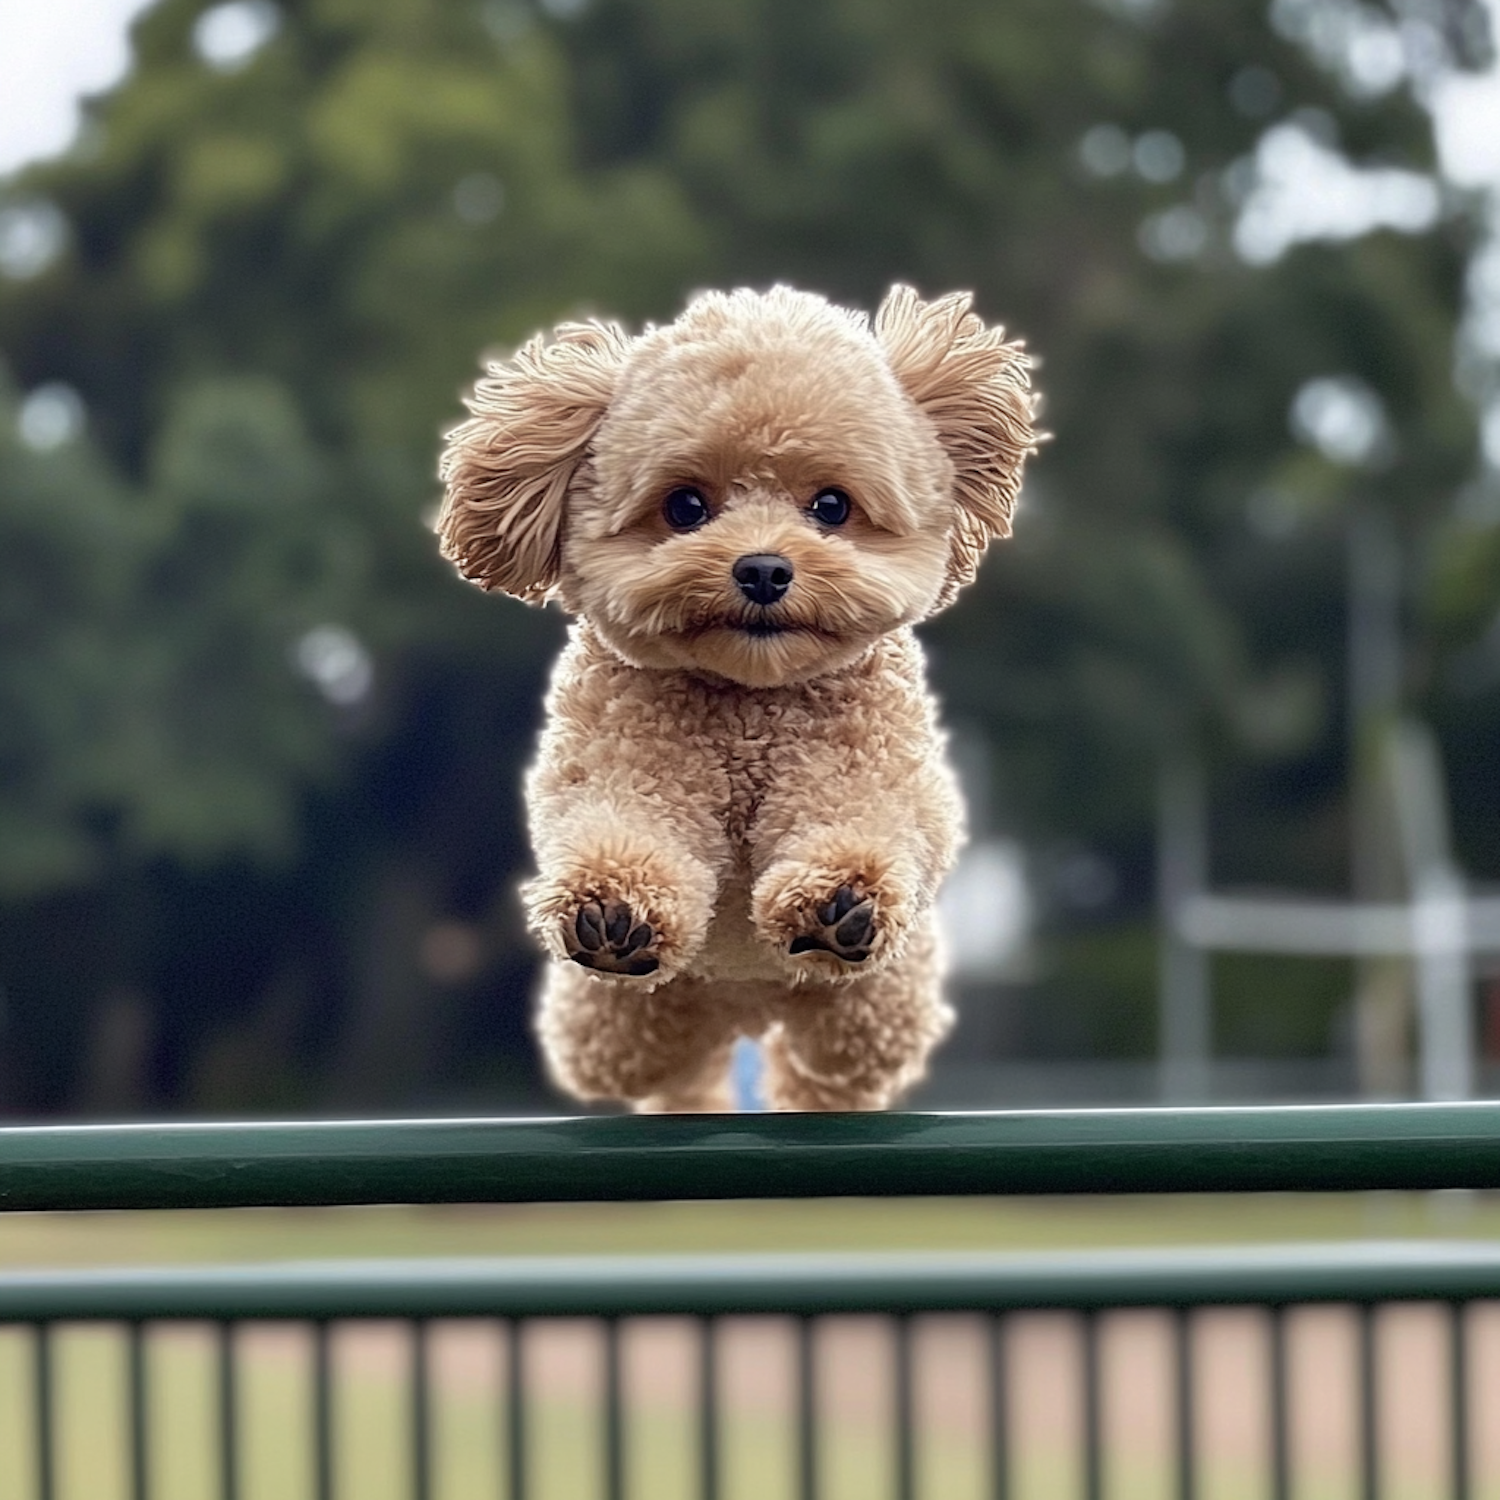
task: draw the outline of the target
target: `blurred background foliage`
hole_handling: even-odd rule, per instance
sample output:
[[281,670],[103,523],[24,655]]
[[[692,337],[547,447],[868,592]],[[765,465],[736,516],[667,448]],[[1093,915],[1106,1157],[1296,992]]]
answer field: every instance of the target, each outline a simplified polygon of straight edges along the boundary
[[[1016,531],[958,605],[926,630],[949,719],[981,745],[983,823],[1024,842],[1041,927],[1004,1045],[1019,1055],[1146,1056],[1154,1050],[1153,801],[1158,764],[1186,742],[1204,745],[1215,790],[1214,880],[1344,890],[1347,874],[1344,525],[1355,497],[1390,514],[1403,542],[1404,694],[1439,728],[1462,858],[1473,875],[1500,879],[1500,499],[1478,456],[1475,402],[1493,376],[1457,340],[1482,206],[1449,188],[1406,227],[1287,245],[1254,234],[1273,132],[1394,174],[1435,170],[1422,72],[1486,65],[1491,41],[1478,0],[925,0],[549,0],[160,0],[136,24],[133,74],[92,109],[72,151],[0,185],[0,1108],[9,1114],[519,1106],[542,1099],[525,1018],[535,964],[511,895],[526,860],[517,792],[560,619],[468,590],[438,560],[429,530],[436,448],[480,356],[570,314],[667,320],[695,287],[787,280],[869,308],[896,278],[934,294],[961,286],[1037,351],[1052,442],[1034,467]],[[1248,1054],[1319,1054],[1338,1044],[1344,965],[1275,974],[1248,961],[1221,986],[1223,1045]],[[1383,403],[1384,447],[1366,464],[1337,464],[1294,436],[1287,412],[1310,379],[1354,375]],[[1373,34],[1401,38],[1405,63],[1383,76],[1357,50]]]

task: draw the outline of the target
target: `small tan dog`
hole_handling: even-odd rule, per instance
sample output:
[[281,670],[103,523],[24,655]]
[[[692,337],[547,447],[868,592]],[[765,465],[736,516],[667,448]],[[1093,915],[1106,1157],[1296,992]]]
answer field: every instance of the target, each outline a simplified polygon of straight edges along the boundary
[[697,297],[676,322],[632,338],[610,324],[567,324],[489,369],[467,402],[473,416],[450,434],[440,470],[447,492],[438,527],[445,556],[478,585],[536,602],[555,598],[577,619],[550,689],[547,723],[526,790],[538,873],[523,889],[528,921],[552,956],[538,1028],[554,1078],[577,1097],[627,1100],[639,1110],[727,1110],[729,1053],[737,1036],[764,1037],[770,1103],[787,1110],[879,1109],[923,1075],[927,1053],[949,1028],[932,905],[961,840],[962,811],[911,626],[952,601],[992,538],[1005,535],[1035,430],[1025,354],[973,314],[965,294],[925,303],[907,286],[892,289],[874,320],[782,286]]

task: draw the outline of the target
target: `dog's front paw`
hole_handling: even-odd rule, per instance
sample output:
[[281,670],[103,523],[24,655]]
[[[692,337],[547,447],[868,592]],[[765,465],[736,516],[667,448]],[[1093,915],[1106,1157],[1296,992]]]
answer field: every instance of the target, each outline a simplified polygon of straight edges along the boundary
[[790,939],[787,950],[792,957],[812,952],[827,952],[851,964],[862,963],[868,958],[880,930],[876,898],[866,892],[862,882],[840,885],[828,902],[802,915],[809,929]]
[[526,884],[522,891],[528,924],[556,959],[569,960],[605,978],[641,980],[648,988],[672,978],[702,945],[711,910],[709,896],[689,880],[691,870],[676,871],[665,857],[642,854],[627,858],[605,852],[588,860],[554,869]]
[[571,959],[583,967],[614,975],[641,977],[655,973],[660,967],[660,957],[655,948],[658,934],[650,921],[639,919],[631,904],[625,900],[595,899],[580,905],[571,924],[565,927],[564,942]]
[[768,871],[754,895],[754,922],[762,937],[780,950],[798,970],[827,977],[852,976],[877,967],[900,946],[906,930],[905,903],[892,873],[869,862],[839,861],[809,866],[788,864]]

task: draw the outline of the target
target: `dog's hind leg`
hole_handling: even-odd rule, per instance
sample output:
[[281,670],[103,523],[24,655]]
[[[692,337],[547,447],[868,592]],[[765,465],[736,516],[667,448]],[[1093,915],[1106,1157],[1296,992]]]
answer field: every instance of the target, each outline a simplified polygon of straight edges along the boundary
[[728,1089],[728,1059],[737,1030],[735,1009],[716,998],[715,987],[697,978],[679,978],[646,991],[630,981],[597,977],[570,965],[551,965],[536,1026],[552,1078],[562,1089],[580,1099],[619,1099],[648,1112],[728,1110],[732,1107]]
[[735,1108],[730,1076],[730,1065],[733,1037],[707,1055],[694,1075],[676,1078],[656,1093],[635,1101],[634,1108],[638,1113],[733,1113]]
[[766,1036],[767,1096],[773,1109],[790,1111],[884,1110],[925,1074],[927,1055],[949,1030],[954,1016],[942,998],[940,968],[929,929],[915,934],[906,951],[881,972],[842,982],[806,982],[787,990],[774,1011],[780,1024]]

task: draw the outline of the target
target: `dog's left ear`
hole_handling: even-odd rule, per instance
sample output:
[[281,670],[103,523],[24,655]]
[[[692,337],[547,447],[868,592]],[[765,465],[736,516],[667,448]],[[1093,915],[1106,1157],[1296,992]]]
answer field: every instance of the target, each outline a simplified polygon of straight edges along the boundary
[[936,607],[944,607],[973,576],[991,539],[1007,536],[1026,456],[1036,450],[1035,399],[1030,389],[1029,362],[1021,344],[1005,341],[1003,328],[988,328],[971,309],[972,295],[960,292],[924,303],[912,288],[900,284],[891,289],[876,314],[874,329],[897,379],[932,424],[955,472],[954,495],[957,511],[947,576]]
[[561,325],[551,337],[535,337],[506,362],[492,364],[467,401],[472,417],[448,434],[439,469],[446,493],[437,524],[442,552],[466,578],[489,590],[500,590],[529,602],[543,602],[559,582],[565,502],[610,402],[631,341],[617,326],[592,322]]

